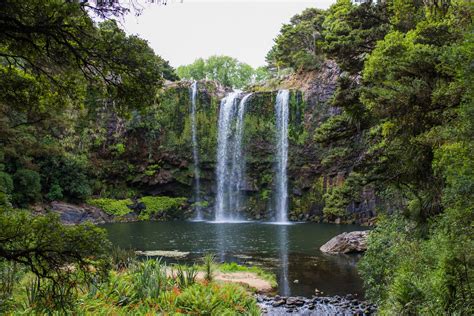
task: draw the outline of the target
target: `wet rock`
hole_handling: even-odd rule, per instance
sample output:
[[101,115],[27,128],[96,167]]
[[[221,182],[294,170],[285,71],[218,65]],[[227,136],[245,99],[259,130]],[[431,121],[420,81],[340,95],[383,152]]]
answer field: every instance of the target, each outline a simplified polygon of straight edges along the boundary
[[285,304],[285,300],[279,299],[281,300],[275,300],[272,304],[273,307],[277,307],[281,306]]
[[[326,297],[315,297],[311,299],[303,297],[283,297],[278,296],[274,297],[262,297],[262,300],[258,300],[258,304],[260,307],[263,315],[284,315],[288,314],[305,315],[365,315],[372,315],[376,313],[376,306],[372,304],[361,304],[364,302],[358,300],[340,296]],[[364,310],[358,307],[364,305]]]
[[335,254],[340,253],[351,253],[362,252],[367,249],[367,238],[369,231],[353,231],[355,232],[343,233],[334,237],[322,246],[319,248],[322,252]]

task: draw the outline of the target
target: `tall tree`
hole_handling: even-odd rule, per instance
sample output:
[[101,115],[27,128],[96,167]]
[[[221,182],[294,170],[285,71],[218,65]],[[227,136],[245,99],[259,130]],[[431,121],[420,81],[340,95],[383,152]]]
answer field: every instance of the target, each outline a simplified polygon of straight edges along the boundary
[[293,16],[289,24],[284,24],[281,29],[279,35],[274,39],[275,44],[267,55],[266,59],[271,68],[292,68],[297,71],[302,70],[310,70],[318,67],[319,62],[322,60],[323,24],[325,17],[325,12],[318,9],[310,8],[305,10],[300,14]]

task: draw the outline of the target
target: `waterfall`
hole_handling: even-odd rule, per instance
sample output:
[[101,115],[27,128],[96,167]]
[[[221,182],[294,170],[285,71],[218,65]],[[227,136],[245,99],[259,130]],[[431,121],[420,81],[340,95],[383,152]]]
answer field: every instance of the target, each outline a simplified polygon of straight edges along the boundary
[[238,100],[240,96],[240,92],[233,92],[224,98],[221,103],[219,112],[218,135],[217,164],[216,172],[217,180],[217,193],[215,209],[215,217],[216,221],[221,221],[238,220],[239,216],[234,214],[241,209],[241,189],[245,180],[245,157],[242,146],[242,140],[244,132],[244,123],[245,105],[251,94],[244,96],[238,104]]
[[242,201],[241,190],[244,186],[245,178],[245,157],[243,151],[242,142],[244,131],[244,120],[245,106],[248,99],[251,95],[251,93],[243,97],[239,104],[237,115],[237,120],[235,130],[234,146],[232,158],[231,169],[231,183],[229,195],[229,207],[233,210],[240,210],[242,205]]
[[276,143],[277,141],[276,164],[276,221],[280,223],[284,223],[288,222],[288,187],[287,173],[288,151],[288,134],[289,90],[280,90],[277,95],[275,104],[276,122]]
[[195,220],[202,220],[201,206],[198,204],[201,202],[200,191],[200,180],[199,157],[197,137],[196,109],[196,101],[198,92],[198,88],[197,81],[194,81],[191,88],[191,112],[192,134],[192,147],[193,151],[194,171],[195,187],[194,185],[195,192],[194,201],[196,206],[195,209],[197,213]]

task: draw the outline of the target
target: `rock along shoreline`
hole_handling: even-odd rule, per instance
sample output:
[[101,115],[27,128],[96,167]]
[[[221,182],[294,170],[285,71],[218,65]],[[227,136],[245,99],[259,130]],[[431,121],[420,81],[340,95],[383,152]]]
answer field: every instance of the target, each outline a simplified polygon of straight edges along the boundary
[[262,311],[262,315],[311,315],[326,316],[338,315],[351,316],[355,315],[360,316],[371,315],[375,315],[377,311],[377,306],[368,302],[358,299],[353,295],[341,296],[337,295],[329,297],[324,297],[314,296],[311,298],[307,298],[299,296],[293,297],[277,296],[270,296],[258,294],[256,296],[257,302]]

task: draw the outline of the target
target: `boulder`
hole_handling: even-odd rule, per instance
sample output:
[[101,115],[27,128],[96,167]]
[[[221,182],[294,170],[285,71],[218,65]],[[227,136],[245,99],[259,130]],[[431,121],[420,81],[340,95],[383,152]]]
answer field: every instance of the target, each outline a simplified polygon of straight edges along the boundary
[[362,252],[367,249],[367,238],[369,231],[353,231],[355,232],[343,233],[334,237],[322,246],[320,248],[321,251],[325,253],[337,254],[340,253],[346,254],[347,253],[353,253]]
[[100,224],[112,222],[114,217],[107,214],[98,208],[88,205],[77,205],[61,202],[51,202],[51,211],[59,214],[62,223],[71,225],[78,224],[89,221],[95,224]]

